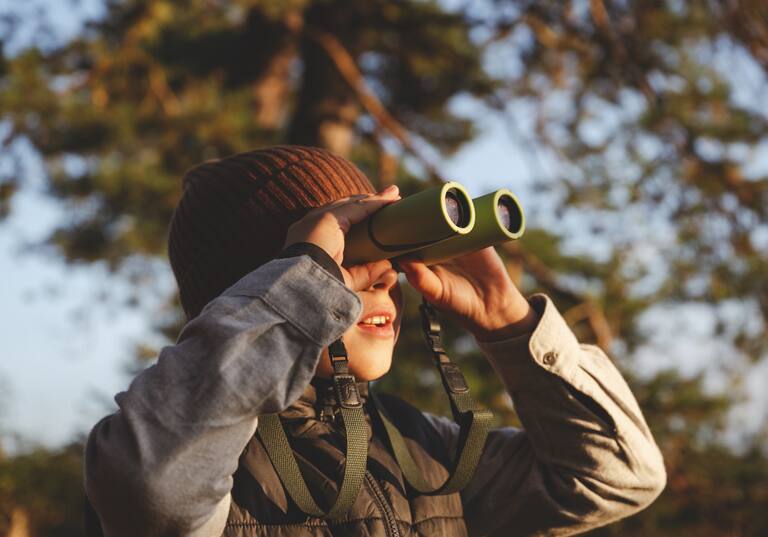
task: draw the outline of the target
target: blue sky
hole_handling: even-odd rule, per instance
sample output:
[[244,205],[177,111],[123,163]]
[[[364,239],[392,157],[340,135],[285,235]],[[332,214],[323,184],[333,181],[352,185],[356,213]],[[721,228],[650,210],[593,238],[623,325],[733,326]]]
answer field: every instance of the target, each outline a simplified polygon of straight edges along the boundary
[[[123,372],[131,340],[146,330],[146,322],[138,312],[114,306],[115,298],[107,304],[95,300],[106,285],[119,290],[120,286],[99,267],[68,268],[49,254],[23,252],[26,246],[43,238],[60,211],[32,188],[27,188],[14,201],[13,215],[0,226],[0,337],[4,343],[0,355],[0,380],[4,394],[0,402],[0,433],[16,433],[28,441],[55,445],[72,438],[73,434],[84,429],[106,410],[108,397],[125,386],[127,376]],[[15,441],[6,437],[6,443]]]

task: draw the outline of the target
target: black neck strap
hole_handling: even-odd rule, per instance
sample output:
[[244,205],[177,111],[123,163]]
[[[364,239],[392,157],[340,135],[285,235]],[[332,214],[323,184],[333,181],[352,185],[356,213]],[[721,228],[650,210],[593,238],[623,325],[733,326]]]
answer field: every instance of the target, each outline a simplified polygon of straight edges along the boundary
[[268,456],[286,491],[291,498],[304,513],[321,518],[338,519],[348,512],[358,495],[365,476],[368,446],[367,427],[363,411],[363,407],[354,376],[349,374],[347,353],[341,338],[329,346],[329,354],[333,370],[333,381],[336,397],[340,405],[340,414],[342,418],[346,440],[346,461],[343,479],[336,500],[327,512],[320,508],[310,492],[288,440],[278,414],[265,415],[259,418],[257,433],[265,448]]
[[396,459],[409,485],[421,494],[430,495],[451,494],[464,488],[474,474],[484,447],[486,439],[492,425],[493,416],[490,411],[479,408],[471,397],[466,380],[456,364],[452,363],[442,346],[441,328],[436,311],[425,299],[420,307],[423,331],[428,345],[433,354],[434,362],[440,374],[443,385],[448,395],[453,416],[460,429],[457,455],[452,464],[449,477],[440,487],[433,487],[422,475],[421,471],[411,455],[400,432],[387,415],[373,391],[369,394],[373,403],[372,408],[377,414],[383,424]]
[[[340,338],[329,346],[329,354],[333,370],[333,383],[343,422],[346,440],[346,461],[343,479],[336,499],[330,510],[324,511],[317,504],[307,486],[277,414],[266,415],[259,418],[257,433],[287,493],[303,512],[312,516],[333,519],[341,518],[351,507],[359,493],[366,471],[368,439],[363,407],[354,376],[349,373],[347,352]],[[453,416],[460,429],[457,457],[453,461],[449,478],[440,487],[433,487],[427,482],[410,453],[400,432],[387,415],[374,392],[370,391],[371,410],[381,421],[397,461],[409,485],[421,494],[428,495],[450,494],[463,489],[472,477],[478,464],[493,418],[490,411],[479,408],[471,397],[464,376],[447,355],[442,345],[441,328],[435,309],[425,299],[420,307],[423,331],[449,399]]]

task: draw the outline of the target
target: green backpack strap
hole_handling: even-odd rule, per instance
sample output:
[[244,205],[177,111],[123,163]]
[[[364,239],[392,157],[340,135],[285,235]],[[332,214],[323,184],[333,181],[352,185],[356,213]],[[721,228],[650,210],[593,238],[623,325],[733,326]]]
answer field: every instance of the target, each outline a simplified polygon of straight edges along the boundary
[[300,509],[306,514],[321,518],[338,519],[348,512],[357,498],[365,476],[368,447],[368,437],[362,402],[358,392],[355,377],[348,372],[347,352],[340,338],[329,347],[329,353],[334,370],[333,381],[343,423],[346,440],[346,461],[343,479],[336,500],[328,512],[322,510],[315,501],[301,472],[278,415],[274,414],[260,416],[257,431],[269,458],[287,493]]
[[469,388],[463,375],[456,364],[452,362],[443,349],[440,334],[441,328],[434,308],[425,300],[420,307],[426,339],[433,353],[436,366],[440,374],[443,385],[448,395],[453,416],[460,428],[457,455],[450,470],[450,475],[440,487],[434,487],[425,480],[417,464],[411,455],[400,432],[388,417],[376,394],[371,392],[372,407],[383,424],[395,457],[409,485],[421,494],[428,495],[442,495],[457,492],[465,487],[474,474],[484,447],[487,436],[492,426],[493,414],[489,411],[478,407],[469,393]]

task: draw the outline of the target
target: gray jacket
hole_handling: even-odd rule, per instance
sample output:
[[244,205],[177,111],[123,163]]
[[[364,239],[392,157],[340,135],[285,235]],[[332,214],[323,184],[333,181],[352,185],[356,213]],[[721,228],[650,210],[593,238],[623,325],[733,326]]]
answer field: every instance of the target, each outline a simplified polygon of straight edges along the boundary
[[[120,410],[99,422],[91,432],[86,449],[85,489],[107,536],[220,536],[229,513],[230,491],[239,456],[255,432],[259,415],[283,411],[307,389],[322,350],[356,321],[361,309],[358,296],[307,256],[274,260],[251,272],[209,304],[199,316],[185,326],[176,344],[163,349],[157,363],[136,377],[127,391],[115,396]],[[542,318],[532,334],[508,340],[479,344],[511,395],[524,429],[504,428],[492,431],[476,475],[461,495],[471,535],[567,535],[591,529],[637,512],[655,499],[664,487],[666,477],[662,458],[633,395],[612,362],[597,346],[580,345],[549,298],[541,294],[529,299]],[[426,415],[449,445],[456,443],[458,429],[452,420]]]

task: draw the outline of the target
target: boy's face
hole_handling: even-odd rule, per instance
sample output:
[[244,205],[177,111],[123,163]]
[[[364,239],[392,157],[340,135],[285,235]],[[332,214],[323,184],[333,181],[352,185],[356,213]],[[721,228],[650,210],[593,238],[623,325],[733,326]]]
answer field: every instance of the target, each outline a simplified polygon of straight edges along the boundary
[[[354,375],[357,381],[370,381],[381,377],[388,371],[391,365],[394,346],[399,334],[402,310],[402,293],[398,283],[398,276],[388,260],[351,267],[347,268],[352,276],[352,287],[362,301],[362,312],[358,323],[349,328],[342,336],[348,354],[350,373]],[[332,377],[332,369],[326,348],[319,362],[316,374],[322,377]]]

